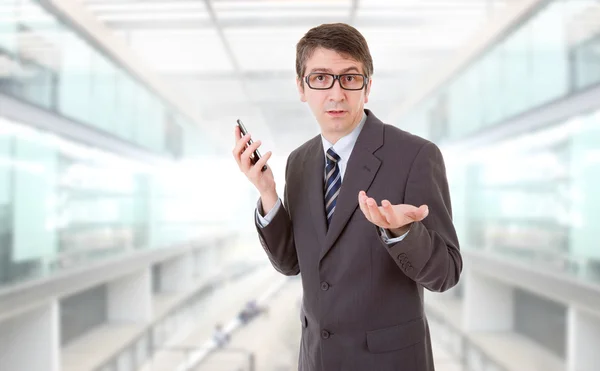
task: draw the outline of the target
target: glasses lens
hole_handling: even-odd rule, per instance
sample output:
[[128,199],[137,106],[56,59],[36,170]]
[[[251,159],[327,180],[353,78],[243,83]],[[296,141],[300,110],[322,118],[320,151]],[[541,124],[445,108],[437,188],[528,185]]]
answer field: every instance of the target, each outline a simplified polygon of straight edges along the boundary
[[362,75],[356,74],[346,74],[340,76],[340,82],[343,88],[353,90],[358,90],[362,88],[364,84],[364,78]]
[[317,74],[310,74],[308,80],[309,87],[317,89],[326,89],[331,87],[333,80],[333,76],[328,74],[321,74],[315,73]]

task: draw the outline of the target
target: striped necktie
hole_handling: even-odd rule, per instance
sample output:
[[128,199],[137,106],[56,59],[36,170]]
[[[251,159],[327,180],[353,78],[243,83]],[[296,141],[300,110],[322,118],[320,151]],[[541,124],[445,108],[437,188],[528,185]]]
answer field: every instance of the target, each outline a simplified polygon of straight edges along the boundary
[[338,163],[340,158],[333,148],[329,148],[326,155],[325,184],[324,190],[325,198],[325,208],[327,220],[327,224],[329,227],[336,205],[336,201],[341,188],[341,175]]

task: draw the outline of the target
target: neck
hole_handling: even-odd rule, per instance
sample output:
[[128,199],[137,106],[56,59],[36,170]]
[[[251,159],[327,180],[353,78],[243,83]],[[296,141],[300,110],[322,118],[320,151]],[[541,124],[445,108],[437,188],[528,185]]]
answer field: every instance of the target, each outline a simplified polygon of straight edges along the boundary
[[333,132],[321,132],[322,136],[330,143],[334,146],[340,139],[349,134],[358,126],[363,116],[363,110],[360,110],[358,115],[354,118],[353,123],[348,129],[342,132],[335,131]]

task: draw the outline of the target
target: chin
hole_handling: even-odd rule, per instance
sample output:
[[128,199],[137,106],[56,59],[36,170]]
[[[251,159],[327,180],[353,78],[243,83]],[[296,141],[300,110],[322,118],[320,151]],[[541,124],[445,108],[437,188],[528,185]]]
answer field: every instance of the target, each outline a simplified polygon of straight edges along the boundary
[[337,118],[330,120],[330,124],[328,125],[331,131],[336,132],[344,132],[350,125],[350,123],[346,121],[348,120],[344,120]]
[[325,113],[319,122],[321,127],[323,131],[334,133],[335,132],[344,132],[351,124],[352,120],[348,117],[331,117]]

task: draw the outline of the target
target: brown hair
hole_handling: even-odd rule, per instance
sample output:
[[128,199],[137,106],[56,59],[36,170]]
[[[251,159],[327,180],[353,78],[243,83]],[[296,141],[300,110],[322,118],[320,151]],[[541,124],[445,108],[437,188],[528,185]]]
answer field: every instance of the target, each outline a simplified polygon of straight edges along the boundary
[[344,56],[355,60],[363,64],[364,69],[363,73],[368,77],[372,76],[373,72],[373,63],[367,42],[361,33],[355,28],[349,25],[342,23],[335,23],[333,24],[323,24],[309,30],[297,44],[296,49],[296,72],[299,79],[303,78],[306,68],[306,63],[316,49],[320,47],[332,50]]

